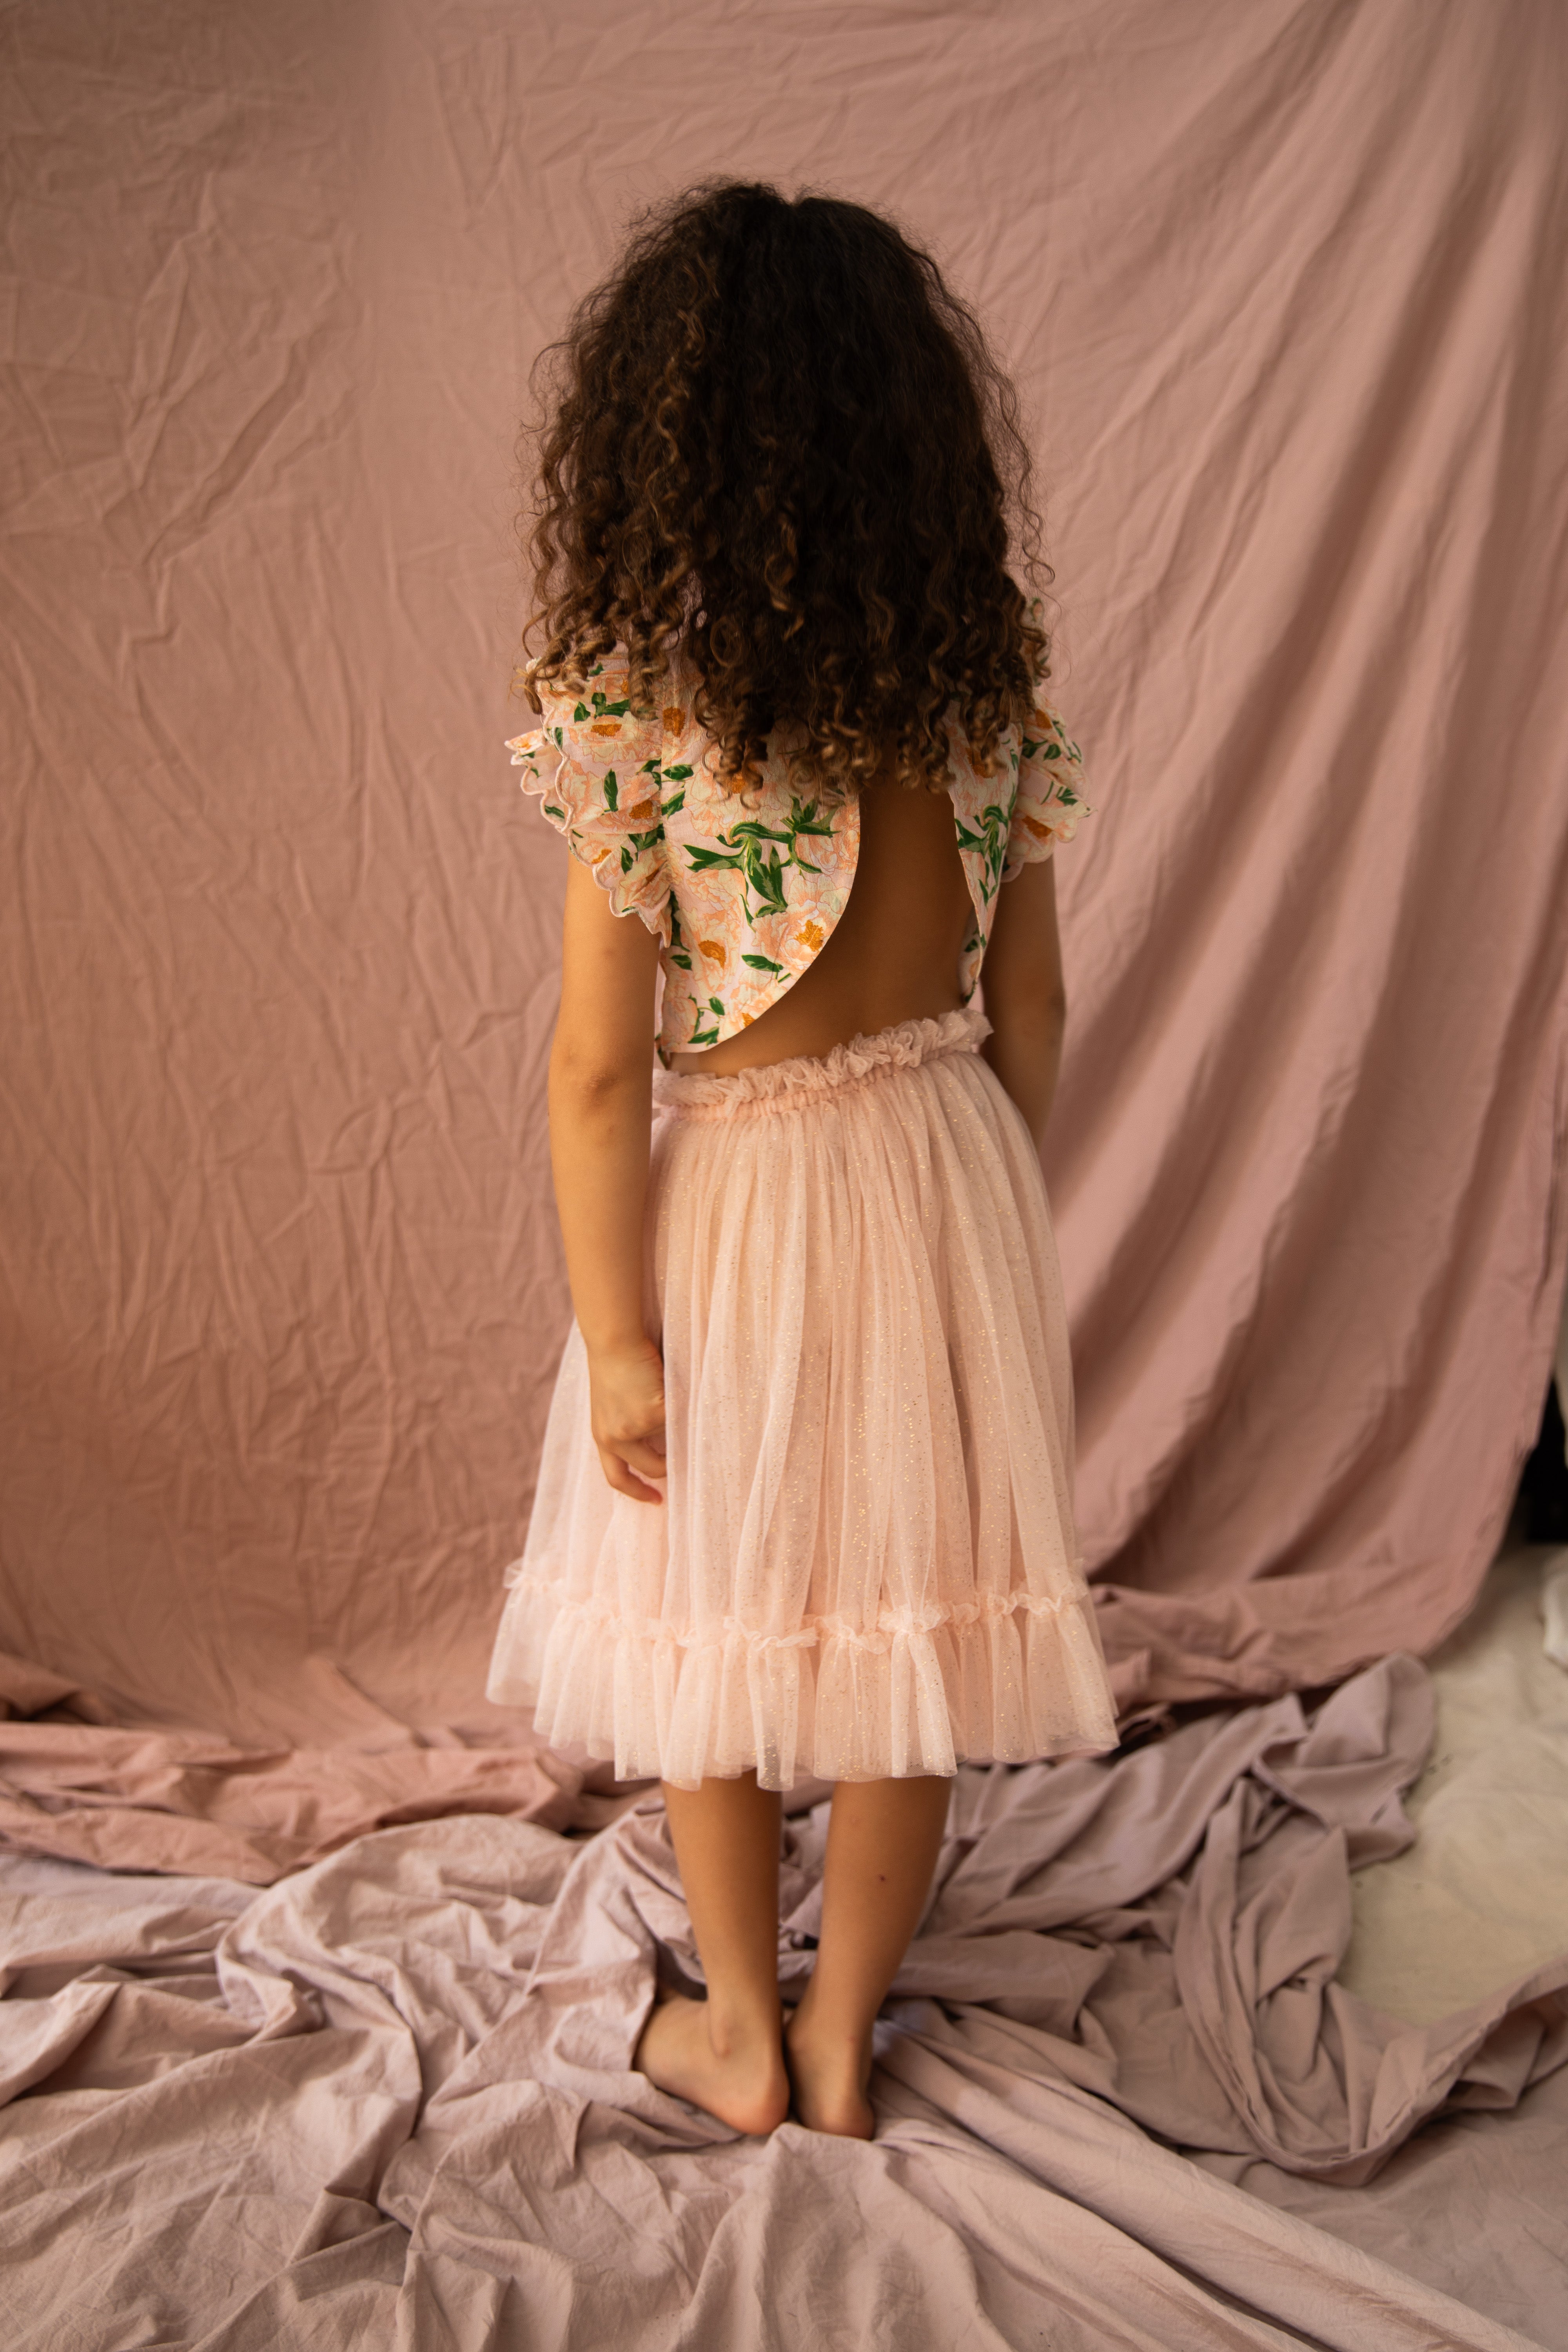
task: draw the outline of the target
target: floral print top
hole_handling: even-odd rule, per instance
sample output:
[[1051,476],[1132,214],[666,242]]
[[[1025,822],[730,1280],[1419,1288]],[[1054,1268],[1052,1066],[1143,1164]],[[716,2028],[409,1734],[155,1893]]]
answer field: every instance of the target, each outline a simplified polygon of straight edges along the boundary
[[[663,1054],[713,1046],[755,1021],[808,969],[844,911],[856,872],[859,829],[858,802],[803,798],[781,755],[763,761],[762,783],[737,795],[716,782],[717,751],[692,719],[692,688],[667,679],[662,709],[647,718],[633,713],[626,657],[618,651],[593,667],[582,690],[544,688],[542,724],[509,743],[524,791],[542,794],[543,813],[606,889],[615,913],[636,912],[660,939],[664,984],[658,1041]],[[1081,756],[1055,709],[1042,703],[1027,726],[1005,731],[992,773],[978,774],[955,728],[949,789],[974,918],[961,957],[960,990],[967,1002],[979,976],[999,884],[1071,837],[1089,804],[1083,800]]]

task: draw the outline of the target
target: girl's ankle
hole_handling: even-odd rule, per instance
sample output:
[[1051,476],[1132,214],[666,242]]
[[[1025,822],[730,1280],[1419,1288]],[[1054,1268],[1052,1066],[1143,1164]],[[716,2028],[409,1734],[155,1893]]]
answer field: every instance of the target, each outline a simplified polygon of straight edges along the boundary
[[784,2030],[784,2038],[791,2046],[808,2046],[826,2054],[839,2051],[847,2057],[858,2059],[869,2045],[869,2031],[805,2008],[804,2004],[794,2011]]
[[775,2006],[773,2011],[715,2000],[710,1992],[707,2003],[709,2041],[716,2057],[728,2059],[743,2056],[761,2048],[779,2045],[782,2041],[782,2009]]

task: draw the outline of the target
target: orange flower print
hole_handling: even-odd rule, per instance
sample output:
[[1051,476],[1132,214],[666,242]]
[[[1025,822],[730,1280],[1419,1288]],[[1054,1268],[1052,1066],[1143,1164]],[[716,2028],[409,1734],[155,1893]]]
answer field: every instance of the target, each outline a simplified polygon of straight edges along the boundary
[[618,740],[621,733],[621,722],[617,719],[602,719],[591,722],[587,730],[594,736]]
[[1042,841],[1053,840],[1055,836],[1055,828],[1040,821],[1020,809],[1017,813],[1017,822],[1034,837]]
[[822,947],[826,935],[823,926],[815,920],[808,919],[799,927],[795,936],[797,942],[815,954]]
[[1044,731],[1053,731],[1056,722],[1053,713],[1045,708],[1036,707],[1032,714],[1034,724]]
[[700,954],[721,968],[727,963],[727,951],[721,944],[710,940],[700,940],[697,942]]
[[678,736],[684,732],[687,722],[687,714],[679,706],[672,706],[662,709],[661,718],[664,733],[670,736]]
[[627,820],[640,822],[651,820],[658,814],[658,804],[650,799],[646,799],[623,812]]

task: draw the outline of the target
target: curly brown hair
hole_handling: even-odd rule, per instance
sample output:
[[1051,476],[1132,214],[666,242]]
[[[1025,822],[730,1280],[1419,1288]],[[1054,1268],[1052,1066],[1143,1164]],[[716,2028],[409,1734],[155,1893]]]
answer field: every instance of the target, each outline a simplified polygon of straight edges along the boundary
[[719,746],[719,775],[733,790],[752,782],[777,729],[828,796],[852,793],[881,773],[890,753],[903,780],[941,788],[948,777],[950,713],[984,771],[1005,726],[1028,709],[1049,667],[1041,599],[1027,600],[1009,569],[1009,552],[1030,584],[1047,583],[1016,398],[971,310],[948,289],[934,260],[889,220],[858,205],[806,193],[791,201],[766,184],[706,183],[639,219],[616,270],[583,301],[543,363],[553,362],[543,421],[524,441],[537,467],[531,546],[539,605],[523,636],[543,626],[543,648],[520,675],[536,708],[542,685],[581,685],[585,668],[619,644],[627,653],[636,707],[657,709],[661,677],[682,663],[696,674],[696,719]]

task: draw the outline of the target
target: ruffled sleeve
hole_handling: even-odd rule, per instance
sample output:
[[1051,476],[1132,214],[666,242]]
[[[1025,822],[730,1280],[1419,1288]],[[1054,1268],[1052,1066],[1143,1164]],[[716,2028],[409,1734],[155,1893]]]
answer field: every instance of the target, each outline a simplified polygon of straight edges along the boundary
[[543,813],[607,892],[616,914],[637,913],[648,929],[668,941],[670,884],[664,855],[660,717],[633,714],[626,662],[612,656],[591,670],[582,690],[543,687],[542,725],[508,743],[524,792],[540,794]]
[[1081,754],[1055,709],[1042,703],[1024,726],[1016,791],[1010,824],[1004,879],[1012,877],[1026,865],[1050,857],[1057,844],[1071,840],[1080,818],[1092,812],[1083,794],[1084,779]]

